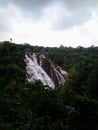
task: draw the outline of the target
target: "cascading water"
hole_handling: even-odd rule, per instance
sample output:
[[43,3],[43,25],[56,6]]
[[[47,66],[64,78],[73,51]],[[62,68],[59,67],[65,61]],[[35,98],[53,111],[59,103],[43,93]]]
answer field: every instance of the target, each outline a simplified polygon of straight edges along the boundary
[[52,65],[53,68],[56,76],[59,83],[59,84],[64,85],[65,81],[64,77],[62,77],[64,76],[60,74],[60,72],[55,69],[54,65]]
[[28,77],[27,75],[27,81],[30,82],[34,82],[39,80],[44,84],[42,85],[47,85],[53,88],[55,87],[54,83],[48,75],[43,69],[39,64],[38,66],[37,58],[35,53],[34,52],[32,56],[30,53],[28,57],[27,53],[25,56],[26,60],[25,58],[26,66],[27,73]]
[[[58,84],[63,85],[65,84],[67,75],[68,75],[66,71],[62,70],[62,68],[56,65],[54,65],[54,64],[46,55],[42,54],[39,55],[38,53],[29,53],[25,55],[26,70],[27,72],[27,81],[29,82],[33,82],[40,81],[44,84],[42,85],[48,85],[50,87],[54,88],[56,84],[57,85]],[[47,68],[44,68],[45,67]]]

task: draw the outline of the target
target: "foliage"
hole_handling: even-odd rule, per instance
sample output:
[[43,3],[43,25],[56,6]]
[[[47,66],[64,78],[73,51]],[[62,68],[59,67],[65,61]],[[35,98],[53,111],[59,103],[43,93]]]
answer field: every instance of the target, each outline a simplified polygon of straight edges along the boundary
[[[2,42],[0,45],[0,130],[98,130],[98,82],[97,78],[98,76],[98,47],[93,47],[85,48],[81,47],[73,48],[69,47],[51,48],[47,47],[47,48],[35,46],[30,46],[29,44],[19,45],[12,43],[6,42]],[[26,74],[24,58],[26,52],[28,51],[39,52],[43,52],[48,53],[49,57],[53,60],[59,65],[68,71],[69,75],[67,80],[65,86],[57,86],[53,89],[47,86],[43,86],[40,82],[32,83],[26,83],[25,78]]]

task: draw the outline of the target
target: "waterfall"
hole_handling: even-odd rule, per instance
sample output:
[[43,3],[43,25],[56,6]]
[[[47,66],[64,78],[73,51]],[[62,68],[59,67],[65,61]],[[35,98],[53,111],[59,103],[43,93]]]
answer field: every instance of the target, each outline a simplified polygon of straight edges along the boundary
[[[30,82],[34,82],[40,80],[43,84],[44,85],[48,85],[50,87],[54,88],[55,87],[54,83],[48,75],[43,69],[41,66],[40,66],[42,62],[40,60],[40,64],[39,66],[38,63],[37,58],[35,53],[31,54],[33,55],[29,54],[29,57],[26,53],[25,57],[26,67],[28,77],[27,75],[27,81]],[[41,58],[44,58],[44,56],[41,56]]]

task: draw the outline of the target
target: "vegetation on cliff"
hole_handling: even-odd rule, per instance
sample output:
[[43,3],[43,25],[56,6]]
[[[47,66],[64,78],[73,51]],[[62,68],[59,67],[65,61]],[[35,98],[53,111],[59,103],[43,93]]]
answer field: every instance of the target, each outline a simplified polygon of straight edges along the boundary
[[[79,47],[75,48],[68,47],[51,48],[47,47],[47,48],[35,46],[31,46],[28,44],[20,45],[12,43],[6,42],[2,42],[0,45],[0,130],[5,130],[3,129],[10,130],[98,130],[98,47],[94,47],[92,46],[88,48]],[[43,52],[47,54],[51,60],[55,61],[55,63],[59,65],[69,73],[69,75],[65,86],[57,86],[53,89],[47,86],[43,86],[40,82],[32,83],[27,83],[25,79],[26,79],[26,72],[24,59],[25,53],[30,51],[35,52]]]

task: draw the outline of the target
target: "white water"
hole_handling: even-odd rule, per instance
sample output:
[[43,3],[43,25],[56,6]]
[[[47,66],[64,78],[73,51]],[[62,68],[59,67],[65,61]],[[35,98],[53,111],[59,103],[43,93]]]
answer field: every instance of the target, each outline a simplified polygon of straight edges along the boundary
[[48,85],[50,87],[54,88],[55,87],[54,83],[48,75],[43,69],[41,66],[42,66],[42,58],[44,58],[43,54],[41,57],[40,55],[40,65],[38,65],[37,58],[35,53],[34,52],[32,56],[30,53],[28,57],[27,53],[25,56],[26,60],[25,58],[26,65],[27,75],[27,81],[30,82],[34,82],[40,80],[43,84],[44,85]]
[[61,74],[65,76],[65,77],[69,75],[68,74],[66,71],[62,70],[61,66],[60,69]]
[[45,55],[42,54],[38,57],[40,57],[40,65],[42,68],[42,59],[45,59]]
[[52,65],[52,66],[55,72],[55,74],[59,83],[59,84],[64,85],[65,83],[65,79],[61,73],[57,70],[55,68],[53,64]]

